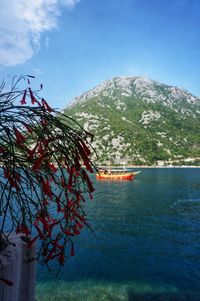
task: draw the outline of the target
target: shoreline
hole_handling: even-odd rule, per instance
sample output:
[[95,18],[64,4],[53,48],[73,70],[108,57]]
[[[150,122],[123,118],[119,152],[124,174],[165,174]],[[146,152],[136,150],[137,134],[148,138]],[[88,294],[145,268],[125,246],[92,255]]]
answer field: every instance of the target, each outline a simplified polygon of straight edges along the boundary
[[[156,168],[154,169],[161,168],[200,168],[200,166],[184,165],[171,166],[167,166],[151,165],[152,166],[144,165],[128,165],[124,168],[128,169],[133,168]],[[105,169],[103,168],[107,169],[109,168],[113,169],[118,168],[123,168],[123,166],[121,165],[113,166],[101,165],[97,167],[100,169]]]

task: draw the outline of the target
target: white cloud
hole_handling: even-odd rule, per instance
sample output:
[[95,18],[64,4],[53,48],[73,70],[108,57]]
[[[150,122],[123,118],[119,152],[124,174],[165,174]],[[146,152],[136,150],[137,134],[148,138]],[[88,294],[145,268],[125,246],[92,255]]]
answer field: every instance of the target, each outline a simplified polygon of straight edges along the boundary
[[0,66],[12,66],[23,63],[34,55],[40,48],[40,38],[42,33],[58,27],[58,18],[63,8],[72,9],[80,0],[8,0],[1,0],[0,19]]

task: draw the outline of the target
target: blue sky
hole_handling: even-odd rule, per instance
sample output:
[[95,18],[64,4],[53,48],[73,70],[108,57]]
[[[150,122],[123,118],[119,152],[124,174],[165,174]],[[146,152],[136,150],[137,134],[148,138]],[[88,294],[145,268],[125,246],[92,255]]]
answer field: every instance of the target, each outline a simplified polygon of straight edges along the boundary
[[0,77],[9,80],[13,75],[28,74],[36,75],[36,80],[32,83],[35,88],[42,82],[44,86],[43,95],[51,106],[61,109],[65,107],[72,98],[94,87],[103,81],[118,76],[144,76],[168,84],[185,88],[196,96],[200,96],[200,0],[82,0],[0,0],[1,7],[0,14]]

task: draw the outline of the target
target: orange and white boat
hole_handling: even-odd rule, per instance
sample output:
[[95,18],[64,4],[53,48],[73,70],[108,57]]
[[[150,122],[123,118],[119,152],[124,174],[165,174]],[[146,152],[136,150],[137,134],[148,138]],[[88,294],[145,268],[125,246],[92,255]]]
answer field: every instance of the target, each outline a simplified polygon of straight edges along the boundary
[[134,172],[127,169],[110,169],[108,170],[104,169],[100,169],[96,175],[96,178],[99,180],[132,180],[134,179],[136,175],[140,173],[140,171]]

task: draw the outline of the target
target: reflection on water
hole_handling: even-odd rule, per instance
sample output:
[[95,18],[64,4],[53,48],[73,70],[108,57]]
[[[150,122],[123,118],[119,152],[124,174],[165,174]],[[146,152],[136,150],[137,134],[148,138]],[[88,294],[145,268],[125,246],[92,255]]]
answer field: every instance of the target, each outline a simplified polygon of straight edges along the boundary
[[88,201],[87,207],[88,219],[94,230],[95,235],[86,230],[75,240],[75,247],[76,257],[70,258],[60,273],[58,278],[55,278],[56,265],[54,265],[51,274],[45,268],[38,267],[37,301],[45,300],[70,300],[156,300],[200,300],[200,173],[200,169],[143,169],[141,174],[132,182],[95,182],[96,189],[94,201]]

